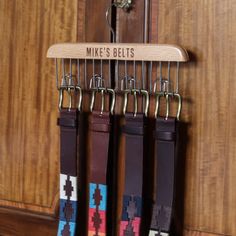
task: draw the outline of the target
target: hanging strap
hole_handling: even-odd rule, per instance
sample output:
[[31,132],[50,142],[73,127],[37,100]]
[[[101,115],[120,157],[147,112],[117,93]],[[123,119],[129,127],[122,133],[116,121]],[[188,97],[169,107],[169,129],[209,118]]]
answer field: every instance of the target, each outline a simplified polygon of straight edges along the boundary
[[138,114],[135,118],[132,113],[127,113],[125,116],[125,124],[123,127],[123,131],[126,137],[125,146],[125,185],[123,199],[122,218],[120,226],[120,236],[137,236],[141,235],[140,232],[141,219],[142,205],[142,197],[143,175],[143,157],[144,129],[144,118],[143,114]]
[[89,127],[91,132],[91,154],[90,167],[89,194],[89,211],[88,236],[101,236],[106,235],[106,223],[107,201],[107,175],[108,153],[109,146],[110,126],[110,118],[108,112],[102,112],[104,113],[93,111]]
[[169,235],[172,217],[172,211],[174,192],[175,161],[176,127],[176,118],[170,118],[166,119],[159,116],[156,121],[156,129],[154,135],[156,142],[156,160],[157,164],[156,171],[156,197],[155,204],[153,210],[151,228],[149,236],[158,236],[160,235],[165,236]]
[[58,124],[60,127],[60,146],[61,144],[60,153],[60,214],[60,218],[58,230],[58,236],[75,236],[76,234],[77,205],[78,196],[77,189],[77,180],[78,176],[77,169],[77,157],[78,123],[78,116],[76,108],[69,111],[68,109],[62,109],[60,112],[60,118],[58,118]]

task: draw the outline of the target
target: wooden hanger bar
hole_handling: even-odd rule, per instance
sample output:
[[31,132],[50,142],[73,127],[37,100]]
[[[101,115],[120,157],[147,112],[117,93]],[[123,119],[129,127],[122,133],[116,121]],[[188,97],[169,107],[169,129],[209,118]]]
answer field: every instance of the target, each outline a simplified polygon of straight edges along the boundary
[[116,60],[139,61],[167,61],[184,62],[189,60],[188,54],[185,49],[175,45],[161,44],[130,44],[114,43],[116,44],[108,43],[64,43],[62,44],[57,44],[53,45],[48,49],[47,56],[49,58],[59,58],[82,59],[87,59],[110,60]]

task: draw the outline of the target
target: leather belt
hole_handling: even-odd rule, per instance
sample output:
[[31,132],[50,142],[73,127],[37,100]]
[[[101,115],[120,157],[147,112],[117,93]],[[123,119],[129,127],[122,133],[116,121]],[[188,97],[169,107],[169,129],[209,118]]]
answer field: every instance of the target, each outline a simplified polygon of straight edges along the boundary
[[58,230],[58,236],[72,236],[76,235],[77,204],[78,199],[77,186],[77,180],[78,176],[77,169],[77,152],[78,130],[78,114],[76,109],[71,109],[70,111],[67,109],[62,109],[60,112],[60,118],[58,118],[58,124],[60,127],[60,146],[61,144],[60,153],[60,214],[60,218]]
[[110,126],[110,119],[108,111],[101,114],[101,112],[93,111],[91,119],[89,126],[91,133],[91,153],[90,168],[89,191],[89,211],[88,236],[101,236],[106,235],[106,225],[107,203],[107,175],[108,153],[109,146]]
[[156,195],[155,204],[153,208],[151,227],[149,232],[149,236],[156,236],[160,235],[165,236],[169,235],[172,221],[172,213],[174,193],[175,159],[176,133],[176,118],[170,118],[166,119],[162,117],[158,117],[156,120],[156,128],[154,134],[156,148],[155,152],[157,165],[156,168]]
[[126,135],[125,160],[125,185],[123,199],[122,218],[120,226],[120,236],[133,236],[140,235],[141,218],[142,208],[142,197],[143,175],[143,155],[144,133],[145,129],[144,122],[144,114],[138,114],[135,118],[132,113],[127,113],[125,116],[125,124],[122,130]]

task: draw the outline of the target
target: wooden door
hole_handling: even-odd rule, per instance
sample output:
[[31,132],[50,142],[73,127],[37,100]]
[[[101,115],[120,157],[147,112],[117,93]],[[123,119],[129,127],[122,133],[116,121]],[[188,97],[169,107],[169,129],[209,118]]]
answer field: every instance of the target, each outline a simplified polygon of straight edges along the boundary
[[[0,235],[56,235],[58,211],[59,141],[59,131],[56,125],[57,113],[57,94],[54,78],[54,63],[45,57],[48,48],[52,43],[85,41],[110,42],[110,36],[105,19],[105,12],[111,1],[107,0],[44,0],[40,1],[20,0],[1,0],[0,5],[0,53],[1,57],[0,70],[0,183]],[[182,117],[183,125],[182,135],[186,135],[181,143],[181,161],[178,171],[185,175],[179,175],[176,220],[180,234],[191,235],[236,235],[236,189],[234,185],[236,162],[235,130],[236,124],[234,120],[236,113],[234,106],[236,96],[234,92],[235,83],[234,78],[235,72],[236,48],[234,43],[236,39],[236,2],[232,0],[195,0],[191,1],[177,0],[150,0],[149,42],[162,43],[181,44],[189,51],[191,61],[182,68],[180,88],[184,98]],[[118,10],[116,16],[117,39],[121,42],[144,42],[144,16],[145,0],[135,0],[133,8],[129,13]],[[119,112],[119,107],[115,109]],[[120,152],[122,156],[122,146]]]
[[182,119],[187,125],[187,137],[184,142],[187,146],[185,157],[184,218],[184,228],[226,235],[236,235],[236,213],[235,209],[236,191],[234,180],[236,175],[235,168],[235,153],[236,149],[235,140],[235,132],[236,124],[235,119],[236,111],[234,107],[235,96],[234,89],[235,83],[232,79],[236,73],[235,66],[236,47],[234,43],[236,39],[236,27],[235,23],[236,11],[236,2],[215,0],[203,1],[199,0],[187,1],[180,0],[174,1],[158,0],[152,10],[158,12],[157,17],[153,23],[153,28],[157,27],[156,35],[151,39],[160,43],[176,43],[184,46],[190,52],[190,63],[183,68],[181,79],[181,88],[184,98]]
[[[0,135],[1,139],[0,152],[0,203],[1,207],[0,226],[0,235],[56,235],[51,233],[51,229],[46,223],[46,219],[52,222],[57,214],[58,200],[58,177],[59,133],[56,125],[57,111],[57,95],[55,91],[55,84],[52,78],[53,68],[53,63],[46,59],[46,52],[50,44],[59,41],[77,41],[77,23],[78,1],[56,1],[52,0],[34,1],[0,1],[0,13],[1,25],[0,29],[1,61],[0,70],[1,82],[0,105],[1,113],[0,118],[1,122]],[[43,218],[39,228],[36,216]],[[54,228],[57,225],[53,223]]]

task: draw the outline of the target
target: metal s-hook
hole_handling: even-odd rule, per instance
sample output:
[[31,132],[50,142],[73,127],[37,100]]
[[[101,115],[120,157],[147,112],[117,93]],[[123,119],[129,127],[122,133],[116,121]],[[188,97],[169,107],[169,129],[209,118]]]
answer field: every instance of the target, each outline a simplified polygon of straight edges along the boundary
[[106,14],[106,18],[107,24],[112,34],[113,41],[112,39],[113,43],[117,42],[116,41],[116,34],[113,28],[112,27],[111,23],[109,21],[109,14],[113,6],[115,6],[115,3],[111,4],[107,9]]
[[119,8],[126,10],[127,10],[131,7],[132,3],[132,0],[121,0],[119,1],[118,0],[114,1],[107,9],[106,14],[106,20],[109,28],[112,34],[113,40],[112,40],[114,44],[116,41],[116,34],[113,28],[112,27],[111,23],[109,21],[109,14],[113,6]]

